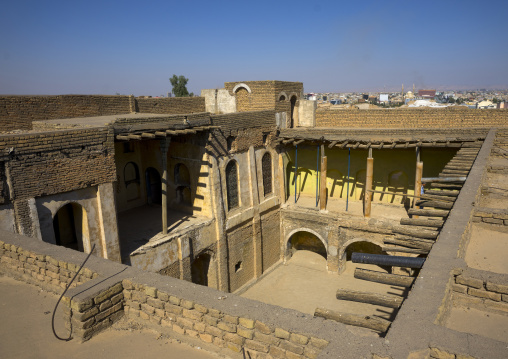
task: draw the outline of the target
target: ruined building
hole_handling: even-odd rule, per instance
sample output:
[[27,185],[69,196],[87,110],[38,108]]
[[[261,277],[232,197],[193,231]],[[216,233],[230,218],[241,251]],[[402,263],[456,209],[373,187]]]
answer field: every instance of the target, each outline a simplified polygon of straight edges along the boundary
[[[303,99],[303,83],[275,81],[227,82],[223,89],[202,90],[200,98],[136,98],[132,96],[0,96],[0,271],[58,293],[62,291],[92,248],[94,253],[66,295],[74,337],[87,340],[124,315],[169,332],[198,339],[207,345],[248,353],[251,357],[296,358],[377,357],[505,357],[508,353],[508,268],[504,259],[508,251],[507,171],[508,167],[507,110],[472,110],[465,108],[374,110],[318,110],[315,102]],[[248,293],[303,252],[313,252],[333,292],[330,303],[356,303],[337,318],[337,308],[318,308],[322,292],[310,293],[317,299],[310,312],[292,304]],[[475,328],[456,324],[462,308],[488,313],[502,324],[501,333],[478,333]],[[358,254],[397,261],[382,263],[374,257],[375,263],[363,267],[353,258]],[[352,288],[340,287],[347,277]],[[487,256],[482,249],[495,248]]]

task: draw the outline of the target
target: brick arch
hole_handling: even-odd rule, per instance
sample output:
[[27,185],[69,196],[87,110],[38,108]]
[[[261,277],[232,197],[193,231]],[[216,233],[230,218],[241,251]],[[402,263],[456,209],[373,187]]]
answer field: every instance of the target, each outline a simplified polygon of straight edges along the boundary
[[[281,101],[287,102],[289,99],[288,94],[287,96],[286,92],[282,91],[278,94],[277,99],[277,101],[283,102]],[[282,99],[280,98],[285,97]]]
[[322,242],[324,246],[328,253],[328,245],[327,243],[322,237],[319,233],[309,228],[300,227],[300,228],[295,229],[292,231],[286,236],[284,244],[285,244],[286,251],[287,253],[290,238],[295,234],[299,232],[306,232],[310,233],[314,235]]
[[253,93],[252,92],[252,91],[248,85],[244,83],[240,83],[236,85],[235,86],[232,91],[234,94],[241,88],[242,88],[246,89],[249,94]]
[[346,251],[347,247],[354,243],[361,242],[367,242],[373,244],[382,248],[383,242],[382,240],[377,240],[360,237],[356,237],[347,241],[342,244],[339,250],[338,256],[339,266],[339,274],[343,272],[345,270],[347,258],[346,257]]

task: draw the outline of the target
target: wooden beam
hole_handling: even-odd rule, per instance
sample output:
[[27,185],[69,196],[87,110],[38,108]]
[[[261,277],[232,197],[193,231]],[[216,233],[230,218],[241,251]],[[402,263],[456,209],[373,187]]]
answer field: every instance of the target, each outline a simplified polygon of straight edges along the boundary
[[444,224],[443,220],[422,219],[410,218],[403,218],[399,221],[401,225],[412,226],[417,226],[441,228]]
[[154,132],[155,136],[162,137],[166,137],[167,135],[167,133],[166,132],[156,131]]
[[328,149],[329,147],[330,149],[334,147],[338,142],[339,141],[333,141],[328,145]]
[[130,134],[128,135],[129,139],[137,140],[141,140],[143,138],[140,135]]
[[155,134],[149,133],[143,133],[142,132],[141,137],[146,138],[154,138],[156,137]]
[[427,239],[435,239],[438,237],[439,233],[438,231],[429,230],[425,230],[420,228],[415,228],[412,226],[407,226],[401,225],[403,226],[394,226],[392,230],[394,234],[395,233],[401,234],[413,237]]
[[129,136],[127,135],[117,135],[116,138],[118,140],[126,141],[130,140]]
[[386,238],[382,241],[385,243],[408,247],[410,248],[430,251],[432,247],[432,243],[428,243],[419,241],[404,240],[392,238]]
[[382,318],[352,314],[335,311],[330,310],[322,308],[316,308],[314,314],[315,317],[321,317],[327,319],[336,321],[344,324],[349,325],[367,328],[379,332],[386,332],[390,326],[391,322],[387,320]]
[[413,283],[415,278],[413,277],[406,276],[394,274],[390,274],[382,272],[369,270],[360,268],[356,268],[354,274],[354,278],[379,283],[397,286],[406,287],[410,287]]
[[286,139],[288,140],[283,140],[282,143],[285,144],[290,144],[295,141],[293,140],[295,139]]
[[171,130],[166,130],[166,133],[169,135],[177,135],[177,131]]
[[299,144],[304,142],[306,140],[304,139],[300,139],[302,140],[298,140],[293,143],[294,146],[300,145]]
[[447,217],[449,213],[449,210],[442,210],[416,209],[409,209],[408,212],[409,215],[427,216],[432,217]]
[[365,303],[387,307],[396,309],[400,307],[402,303],[403,299],[402,297],[393,295],[387,295],[375,293],[343,289],[339,289],[336,293],[336,298],[340,300],[344,300]]
[[395,252],[404,253],[423,254],[428,254],[430,250],[422,249],[408,248],[389,246],[385,246],[381,247],[382,251],[387,252]]

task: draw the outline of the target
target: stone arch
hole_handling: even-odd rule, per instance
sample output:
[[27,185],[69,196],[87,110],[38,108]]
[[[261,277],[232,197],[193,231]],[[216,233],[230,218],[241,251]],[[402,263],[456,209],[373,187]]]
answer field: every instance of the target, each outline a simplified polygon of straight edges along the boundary
[[196,256],[191,263],[191,278],[193,283],[218,289],[217,268],[215,254],[212,250],[205,249]]
[[[347,257],[348,253],[348,248],[356,243],[368,243],[375,246],[379,247],[379,253],[386,253],[381,250],[383,244],[382,240],[377,240],[366,238],[354,238],[347,241],[343,244],[339,250],[338,256],[339,262],[339,274],[343,272],[346,268]],[[373,253],[371,252],[363,252],[366,253]]]
[[76,202],[71,201],[67,201],[53,214],[53,227],[55,242],[58,245],[88,253],[90,249],[90,244],[88,220],[87,212],[83,206]]
[[252,92],[250,88],[247,84],[243,83],[238,83],[240,84],[235,85],[232,92],[235,94],[239,89],[244,88],[250,95]]
[[174,168],[174,181],[176,188],[176,202],[183,205],[188,206],[192,206],[191,181],[190,173],[188,167],[182,163],[177,163]]
[[[313,230],[308,228],[299,228],[292,231],[286,236],[285,241],[285,260],[289,259],[291,256],[291,238],[296,234],[302,232],[306,232],[312,235],[318,239],[324,249],[324,256],[326,260],[328,257],[328,247],[327,243],[322,237],[320,234]],[[316,251],[315,252],[323,255],[323,254]]]
[[288,99],[288,95],[285,93],[287,92],[281,91],[278,96],[277,100],[280,102],[287,101]]
[[238,164],[236,160],[232,159],[227,163],[225,167],[226,187],[226,192],[228,211],[240,206],[240,196],[238,170]]

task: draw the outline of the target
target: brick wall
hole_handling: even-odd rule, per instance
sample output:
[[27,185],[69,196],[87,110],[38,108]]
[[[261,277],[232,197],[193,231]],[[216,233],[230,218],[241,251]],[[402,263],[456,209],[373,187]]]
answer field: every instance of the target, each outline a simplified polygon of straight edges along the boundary
[[205,112],[205,99],[201,97],[175,98],[135,98],[128,96],[88,95],[60,95],[56,96],[0,96],[0,132],[16,130],[32,130],[32,121],[81,117],[125,114],[133,112],[163,114],[183,114],[201,112]]
[[289,111],[290,102],[288,98],[283,102],[279,102],[279,95],[282,90],[289,96],[294,92],[299,97],[303,91],[303,84],[299,82],[269,81],[246,81],[244,82],[225,82],[225,88],[229,91],[230,95],[234,95],[233,90],[236,85],[242,83],[246,84],[251,89],[251,93],[249,93],[244,89],[237,90],[236,98],[237,108],[237,112],[254,111],[268,109],[276,109],[278,112]]
[[60,95],[58,96],[4,96],[0,97],[0,132],[18,129],[28,130],[32,129],[32,121],[39,120],[59,119],[66,118],[94,116],[121,114],[130,112],[129,101],[129,96],[83,95]]
[[104,128],[99,129],[72,130],[48,132],[35,134],[13,135],[0,136],[0,148],[5,150],[0,154],[0,158],[9,168],[15,200],[65,192],[115,181],[116,175],[114,160],[113,134],[111,130]]
[[246,151],[251,146],[260,147],[265,145],[264,136],[266,133],[266,143],[269,143],[275,134],[275,111],[272,110],[258,111],[217,115],[211,115],[212,125],[221,126],[220,130],[214,130],[206,149],[215,156],[228,155],[228,137],[232,136],[233,139],[231,147],[231,152],[237,152]]
[[205,106],[205,97],[182,97],[178,98],[174,97],[172,98],[136,98],[136,112],[144,113],[165,114],[187,114],[206,111]]
[[269,268],[280,260],[280,212],[277,210],[262,215],[261,218],[262,248],[263,271]]
[[504,226],[508,226],[508,210],[504,209],[499,209],[483,207],[479,207],[475,209],[473,216],[473,222],[481,222],[489,224],[494,224]]
[[383,109],[361,110],[341,110],[319,109],[316,112],[316,127],[332,127],[375,128],[379,127],[386,128],[438,128],[461,127],[483,127],[504,126],[508,126],[508,110],[482,110],[470,109],[462,107],[452,107],[444,109]]
[[[80,267],[76,265],[62,260],[56,257],[43,254],[39,252],[25,249],[21,246],[0,241],[0,264],[3,272],[7,272],[16,279],[37,285],[47,290],[61,294],[72,278]],[[98,274],[85,267],[78,276],[71,286],[75,287],[97,277]]]

